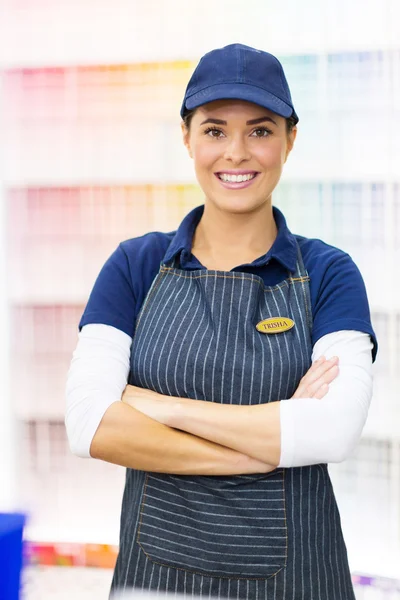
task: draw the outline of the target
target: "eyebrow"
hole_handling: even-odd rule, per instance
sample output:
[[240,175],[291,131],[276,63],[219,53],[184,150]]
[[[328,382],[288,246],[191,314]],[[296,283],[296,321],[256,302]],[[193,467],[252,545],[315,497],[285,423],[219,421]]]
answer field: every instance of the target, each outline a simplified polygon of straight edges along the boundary
[[[277,126],[277,123],[271,118],[267,116],[264,116],[259,118],[247,121],[245,125],[254,125],[259,124],[266,121],[271,122],[275,125]],[[220,125],[227,125],[227,121],[219,119],[213,118],[209,118],[204,121],[200,124],[203,125],[209,123]]]

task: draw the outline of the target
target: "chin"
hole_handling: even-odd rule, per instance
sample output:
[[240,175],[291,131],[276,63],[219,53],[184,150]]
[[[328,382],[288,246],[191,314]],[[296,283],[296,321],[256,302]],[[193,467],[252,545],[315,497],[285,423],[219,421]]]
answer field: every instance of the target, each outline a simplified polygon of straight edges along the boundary
[[213,204],[219,209],[225,212],[228,212],[236,214],[245,214],[253,212],[260,209],[265,203],[265,200],[259,201],[253,199],[251,200],[244,197],[233,196],[213,200]]

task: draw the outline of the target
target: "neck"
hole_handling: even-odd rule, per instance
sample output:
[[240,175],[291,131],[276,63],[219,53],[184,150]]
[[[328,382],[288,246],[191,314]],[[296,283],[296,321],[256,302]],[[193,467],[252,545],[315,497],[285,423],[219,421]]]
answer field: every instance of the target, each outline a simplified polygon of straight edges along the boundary
[[231,261],[236,264],[251,262],[269,251],[277,235],[277,229],[273,215],[271,201],[252,213],[232,213],[221,210],[210,203],[205,203],[204,212],[195,232],[192,247],[192,251],[197,257],[201,256],[214,264],[219,262],[226,263]]

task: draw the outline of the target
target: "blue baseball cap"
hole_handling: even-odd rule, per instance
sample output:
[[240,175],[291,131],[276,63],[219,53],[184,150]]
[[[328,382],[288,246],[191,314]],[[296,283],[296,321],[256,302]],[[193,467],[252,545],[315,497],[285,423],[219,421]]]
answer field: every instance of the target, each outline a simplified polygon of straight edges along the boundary
[[299,119],[294,109],[288,84],[281,64],[277,58],[271,54],[242,44],[235,43],[206,53],[201,59],[191,77],[187,86],[180,113],[182,119],[190,111],[202,105],[216,100],[229,99],[237,99],[251,102],[264,107],[285,118],[293,116],[297,125]]

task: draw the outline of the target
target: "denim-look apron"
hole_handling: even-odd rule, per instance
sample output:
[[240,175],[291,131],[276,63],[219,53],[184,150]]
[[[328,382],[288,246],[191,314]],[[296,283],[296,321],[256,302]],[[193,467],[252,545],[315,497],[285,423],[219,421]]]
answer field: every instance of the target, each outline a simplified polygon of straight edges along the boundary
[[[144,472],[127,469],[121,519],[120,546],[111,591],[135,588],[188,597],[264,600],[355,600],[337,506],[326,464],[301,468],[276,469],[270,473],[238,476],[184,476]],[[275,286],[265,286],[261,277],[247,272],[207,270],[181,270],[175,262],[162,263],[139,314],[131,352],[130,384],[153,390],[163,394],[228,404],[258,404],[290,398],[312,362],[311,330],[312,321],[308,279],[299,248],[296,273]],[[273,317],[288,317],[295,322],[295,327],[282,333],[264,334],[255,329],[258,322]]]

